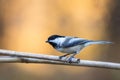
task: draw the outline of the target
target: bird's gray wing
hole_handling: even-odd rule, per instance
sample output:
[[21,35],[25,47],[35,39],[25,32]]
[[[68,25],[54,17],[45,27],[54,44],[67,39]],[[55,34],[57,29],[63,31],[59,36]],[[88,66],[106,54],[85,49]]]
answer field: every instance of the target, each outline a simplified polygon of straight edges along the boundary
[[91,41],[92,40],[88,40],[81,38],[76,38],[68,37],[70,38],[66,39],[66,42],[65,40],[61,47],[66,48],[72,47],[78,45],[84,45],[86,43]]

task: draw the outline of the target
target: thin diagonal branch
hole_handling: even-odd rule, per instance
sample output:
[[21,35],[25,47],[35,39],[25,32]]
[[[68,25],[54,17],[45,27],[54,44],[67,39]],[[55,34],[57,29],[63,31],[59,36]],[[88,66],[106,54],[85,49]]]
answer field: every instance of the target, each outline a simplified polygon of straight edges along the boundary
[[41,63],[50,64],[63,65],[78,66],[82,66],[93,67],[100,68],[115,69],[119,69],[120,71],[120,63],[105,62],[97,61],[80,60],[80,62],[78,63],[74,63],[78,60],[74,58],[72,60],[73,63],[69,64],[70,63],[65,63],[66,59],[64,57],[61,61],[58,56],[54,56],[41,54],[35,54],[31,53],[19,52],[7,50],[4,50],[0,49],[0,54],[5,55],[6,55],[6,57],[2,56],[0,58],[0,63],[5,63],[9,62],[8,63],[12,62],[15,63],[13,62],[24,63]]
[[59,63],[63,63],[65,62],[55,61],[49,60],[39,59],[31,58],[19,57],[5,56],[0,56],[0,63],[43,63],[50,64],[54,63],[54,62],[58,64]]

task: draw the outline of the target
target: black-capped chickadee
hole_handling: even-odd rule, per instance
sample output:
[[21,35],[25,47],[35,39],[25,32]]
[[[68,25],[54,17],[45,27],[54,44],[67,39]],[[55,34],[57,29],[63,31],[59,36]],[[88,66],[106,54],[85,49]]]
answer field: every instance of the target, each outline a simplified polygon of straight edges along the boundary
[[[60,60],[63,56],[64,57],[71,54],[71,55],[68,59],[67,57],[67,62],[69,62],[70,63],[72,59],[73,58],[75,58],[73,57],[81,51],[81,50],[87,46],[91,45],[92,44],[109,44],[113,42],[105,41],[97,41],[89,40],[82,38],[67,36],[53,35],[51,36],[50,36],[46,42],[50,44],[51,46],[52,44],[52,47],[61,52],[66,53],[65,55],[61,56],[60,55]],[[79,58],[78,61],[80,60]]]

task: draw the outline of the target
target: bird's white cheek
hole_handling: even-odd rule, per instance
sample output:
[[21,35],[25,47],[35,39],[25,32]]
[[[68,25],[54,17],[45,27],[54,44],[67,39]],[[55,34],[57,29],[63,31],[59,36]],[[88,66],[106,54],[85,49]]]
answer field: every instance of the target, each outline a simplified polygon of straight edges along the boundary
[[56,38],[54,41],[55,43],[62,44],[65,40],[65,38]]

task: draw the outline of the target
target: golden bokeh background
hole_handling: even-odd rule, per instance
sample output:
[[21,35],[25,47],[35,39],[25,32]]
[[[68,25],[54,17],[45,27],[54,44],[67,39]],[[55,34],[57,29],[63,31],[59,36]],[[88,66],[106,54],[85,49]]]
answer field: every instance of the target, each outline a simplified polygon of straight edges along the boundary
[[[93,40],[108,40],[113,42],[116,44],[108,45],[98,45],[90,46],[85,49],[79,54],[76,57],[87,60],[97,60],[101,61],[120,62],[120,53],[119,55],[120,49],[119,50],[120,42],[120,36],[119,38],[120,30],[120,5],[120,1],[118,0],[64,0],[0,0],[0,48],[3,49],[7,49],[25,52],[31,52],[41,54],[59,55],[63,55],[62,53],[58,52],[51,47],[50,45],[45,43],[45,42],[50,35],[54,34],[74,36],[85,38]],[[104,69],[93,68],[83,67],[76,67],[56,65],[33,64],[13,63],[14,64],[9,63],[3,64],[4,63],[0,64],[0,80],[69,80],[67,79],[76,80],[120,80],[120,75],[119,77],[120,72],[116,70]]]

